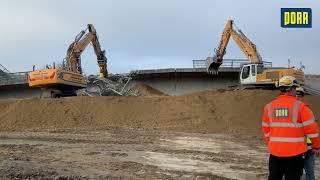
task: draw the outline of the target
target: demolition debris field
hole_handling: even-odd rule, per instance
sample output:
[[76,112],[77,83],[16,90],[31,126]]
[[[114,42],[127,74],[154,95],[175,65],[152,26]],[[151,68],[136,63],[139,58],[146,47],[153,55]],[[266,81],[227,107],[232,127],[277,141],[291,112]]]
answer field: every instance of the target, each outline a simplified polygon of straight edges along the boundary
[[[267,174],[267,149],[261,134],[261,118],[264,105],[277,96],[277,91],[250,90],[238,91],[228,91],[222,90],[201,92],[182,96],[168,96],[160,93],[152,94],[148,89],[144,91],[149,96],[129,97],[83,97],[52,99],[0,100],[0,157],[1,161],[0,170],[1,178],[18,179],[68,178],[73,179],[121,178],[128,179],[165,179],[194,178],[203,179],[207,178],[216,179],[265,179]],[[306,100],[313,110],[318,120],[320,110],[320,97],[306,97]]]

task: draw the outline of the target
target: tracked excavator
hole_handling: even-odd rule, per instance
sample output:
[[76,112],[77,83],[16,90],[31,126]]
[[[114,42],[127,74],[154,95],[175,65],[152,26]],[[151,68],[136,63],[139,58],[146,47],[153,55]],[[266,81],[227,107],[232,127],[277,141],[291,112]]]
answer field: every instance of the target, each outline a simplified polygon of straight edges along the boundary
[[241,66],[240,73],[240,86],[246,86],[269,87],[277,87],[278,81],[282,76],[288,75],[293,76],[298,80],[301,85],[304,85],[305,79],[304,72],[300,69],[290,68],[274,67],[270,68],[265,67],[262,58],[257,49],[256,45],[240,30],[235,26],[233,20],[228,20],[228,21],[223,31],[219,45],[217,49],[215,49],[215,53],[214,57],[209,57],[206,59],[207,67],[207,72],[212,75],[218,75],[219,68],[223,62],[223,58],[226,53],[226,49],[231,36],[234,41],[246,56],[249,59],[250,63],[244,64]]
[[105,55],[105,51],[101,49],[97,33],[95,28],[92,24],[88,24],[86,29],[82,31],[77,35],[75,39],[70,45],[67,51],[66,57],[62,66],[57,68],[55,67],[52,68],[47,66],[47,69],[33,71],[28,74],[28,82],[30,87],[40,87],[42,91],[41,97],[51,97],[51,98],[67,96],[72,96],[76,95],[76,90],[86,87],[86,78],[84,77],[81,65],[81,55],[86,48],[90,43],[93,45],[94,51],[97,57],[97,61],[99,68],[99,78],[106,78],[108,74],[107,69],[107,59]]

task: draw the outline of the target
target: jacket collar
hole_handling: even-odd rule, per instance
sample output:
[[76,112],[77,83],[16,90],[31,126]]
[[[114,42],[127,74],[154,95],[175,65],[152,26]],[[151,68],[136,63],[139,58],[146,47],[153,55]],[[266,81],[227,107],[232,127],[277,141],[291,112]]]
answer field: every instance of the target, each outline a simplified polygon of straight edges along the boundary
[[297,99],[297,97],[291,93],[280,93],[279,97],[277,98],[290,98]]

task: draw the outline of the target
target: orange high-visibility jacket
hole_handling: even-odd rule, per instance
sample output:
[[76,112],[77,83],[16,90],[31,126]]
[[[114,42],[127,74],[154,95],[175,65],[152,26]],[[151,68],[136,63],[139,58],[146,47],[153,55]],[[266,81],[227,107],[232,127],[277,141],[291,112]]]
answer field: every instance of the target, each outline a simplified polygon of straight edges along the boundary
[[268,145],[270,154],[281,157],[288,157],[293,156],[307,152],[307,145],[305,139],[307,137],[311,139],[313,149],[320,149],[320,142],[319,131],[318,126],[315,120],[313,113],[307,105],[293,96],[287,95],[280,95],[278,98],[265,106],[264,111],[262,125],[262,130],[266,141]]

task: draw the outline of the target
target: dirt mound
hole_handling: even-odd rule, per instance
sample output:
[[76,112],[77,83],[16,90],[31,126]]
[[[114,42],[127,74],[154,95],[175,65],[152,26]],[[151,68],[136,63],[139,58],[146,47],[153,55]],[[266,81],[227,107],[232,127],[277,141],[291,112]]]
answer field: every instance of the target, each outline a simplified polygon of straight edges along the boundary
[[152,87],[142,83],[140,83],[138,84],[133,87],[134,93],[139,95],[142,96],[165,96],[168,95],[156,89],[152,88]]
[[[178,131],[190,132],[211,133],[227,132],[236,133],[260,133],[261,118],[264,105],[277,96],[277,91],[248,90],[246,91],[210,91],[192,94],[184,96],[150,96],[128,97],[83,97],[41,100],[37,99],[14,101],[0,101],[0,131],[7,131],[44,130],[50,129],[52,130],[70,128],[78,128],[82,129],[95,128],[103,129],[111,126],[118,127],[149,128]],[[306,97],[306,100],[311,106],[317,116],[320,111],[320,97]]]

